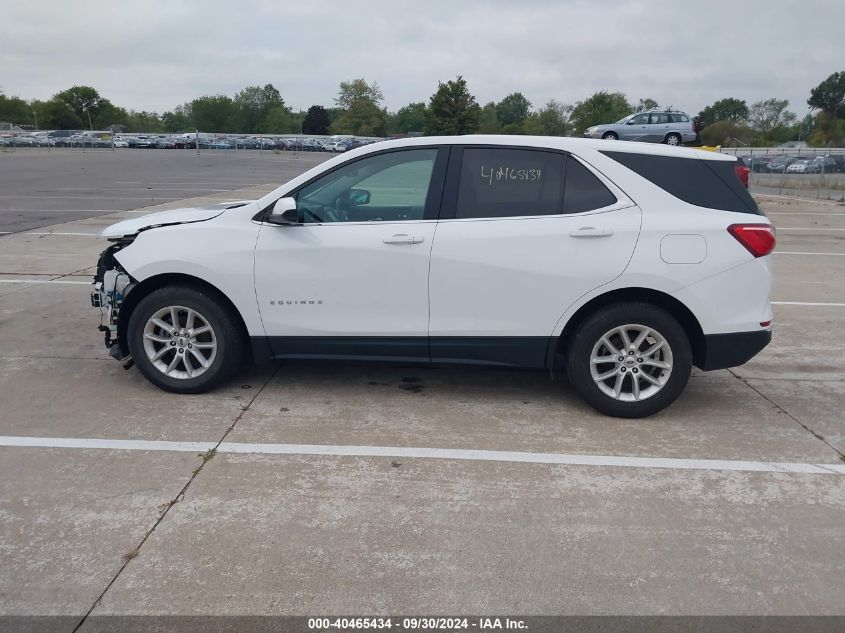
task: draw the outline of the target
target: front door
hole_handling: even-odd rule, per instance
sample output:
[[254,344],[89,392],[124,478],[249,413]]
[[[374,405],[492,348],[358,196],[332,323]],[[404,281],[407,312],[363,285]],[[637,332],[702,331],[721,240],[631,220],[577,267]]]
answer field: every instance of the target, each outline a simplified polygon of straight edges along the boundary
[[622,126],[622,140],[635,141],[644,141],[649,133],[649,113],[641,113],[634,116],[626,125]]
[[377,357],[428,360],[428,270],[447,149],[421,148],[378,153],[345,164],[294,191],[300,225],[262,225],[255,250],[255,283],[260,312],[273,354],[279,357]]

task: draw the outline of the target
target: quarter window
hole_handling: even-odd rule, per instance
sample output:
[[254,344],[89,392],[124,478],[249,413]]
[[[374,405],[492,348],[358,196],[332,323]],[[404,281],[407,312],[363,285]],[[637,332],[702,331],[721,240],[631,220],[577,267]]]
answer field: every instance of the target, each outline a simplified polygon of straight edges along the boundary
[[601,208],[614,204],[618,201],[612,192],[591,172],[575,158],[569,157],[567,161],[565,175],[565,190],[563,208],[564,213],[578,213]]
[[423,219],[438,149],[420,149],[384,153],[352,162],[337,169],[302,188],[296,196],[301,222],[313,223],[419,220]]

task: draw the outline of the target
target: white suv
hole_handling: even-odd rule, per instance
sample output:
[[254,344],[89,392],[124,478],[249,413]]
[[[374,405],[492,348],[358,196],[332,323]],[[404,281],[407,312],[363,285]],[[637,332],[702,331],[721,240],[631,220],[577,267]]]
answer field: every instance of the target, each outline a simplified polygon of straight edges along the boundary
[[686,386],[692,364],[706,370],[742,365],[770,342],[772,317],[769,299],[774,229],[734,174],[734,157],[689,149],[588,139],[498,136],[408,138],[363,147],[325,162],[256,201],[163,212],[120,222],[102,232],[112,243],[100,257],[91,303],[101,308],[106,344],[117,359],[134,363],[151,382],[172,392],[193,393],[211,389],[245,363],[277,358],[355,359],[493,365],[551,370],[563,366],[576,390],[596,409],[614,416],[639,417],[655,413],[673,402]]

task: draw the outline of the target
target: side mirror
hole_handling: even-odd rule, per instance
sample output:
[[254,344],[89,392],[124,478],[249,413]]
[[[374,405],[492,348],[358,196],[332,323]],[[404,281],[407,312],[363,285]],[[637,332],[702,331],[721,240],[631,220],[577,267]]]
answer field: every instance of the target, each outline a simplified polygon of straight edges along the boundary
[[351,206],[359,206],[368,204],[371,199],[371,195],[370,191],[361,189],[349,189],[349,202]]
[[276,202],[271,212],[266,218],[268,222],[281,225],[294,225],[299,224],[299,220],[296,200],[291,197],[283,197]]

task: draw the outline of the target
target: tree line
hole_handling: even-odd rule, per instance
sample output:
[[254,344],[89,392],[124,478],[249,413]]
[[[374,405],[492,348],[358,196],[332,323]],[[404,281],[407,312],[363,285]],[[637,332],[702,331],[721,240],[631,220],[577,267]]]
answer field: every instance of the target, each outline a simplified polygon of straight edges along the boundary
[[[272,84],[247,87],[234,95],[203,95],[163,113],[130,110],[116,105],[89,86],[75,86],[57,93],[47,101],[21,99],[0,93],[0,120],[29,128],[52,129],[117,129],[122,131],[171,133],[197,130],[228,133],[265,134],[302,133],[311,135],[342,134],[361,136],[387,136],[411,134],[440,135],[481,133],[562,136],[578,135],[592,125],[614,122],[634,112],[661,107],[653,98],[641,98],[634,104],[621,92],[600,91],[574,104],[565,104],[553,99],[536,108],[521,92],[514,92],[497,101],[480,105],[461,75],[452,80],[440,83],[427,102],[413,102],[391,113],[383,106],[384,96],[377,83],[360,78],[341,82],[332,106],[312,105],[306,112],[294,111]],[[700,139],[703,144],[770,145],[792,140],[805,140],[814,145],[839,145],[845,137],[845,71],[835,73],[813,88],[807,101],[812,111],[799,121],[786,99],[771,98],[753,103],[734,97],[720,98],[696,115],[701,128]]]

